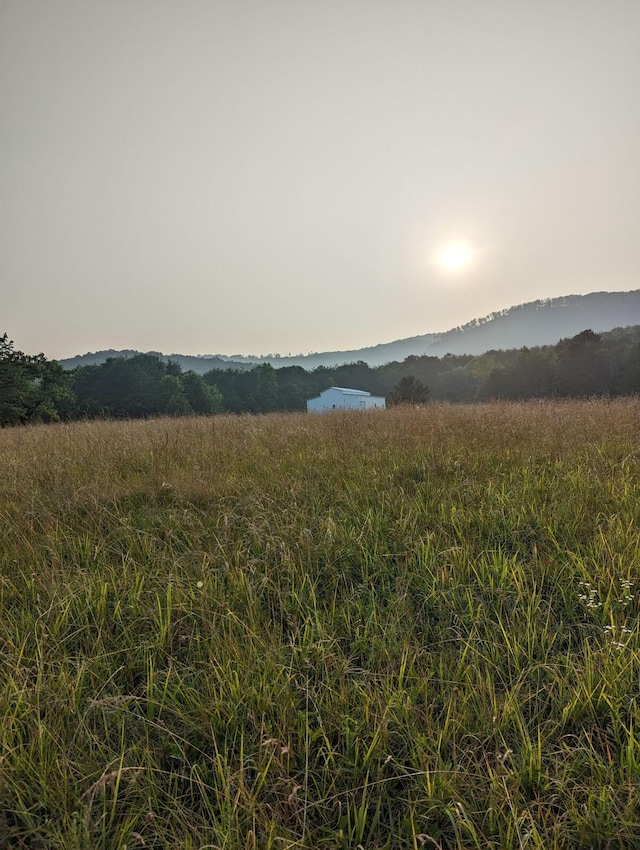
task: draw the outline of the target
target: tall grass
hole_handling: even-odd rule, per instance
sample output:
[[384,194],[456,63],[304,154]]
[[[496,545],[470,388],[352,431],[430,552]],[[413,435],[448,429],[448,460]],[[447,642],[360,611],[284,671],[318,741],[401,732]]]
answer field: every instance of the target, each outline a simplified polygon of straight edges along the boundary
[[447,406],[342,414],[83,423],[0,431],[0,711],[0,846],[73,850],[141,848],[491,848],[640,847],[640,640],[638,625],[640,566],[640,400]]

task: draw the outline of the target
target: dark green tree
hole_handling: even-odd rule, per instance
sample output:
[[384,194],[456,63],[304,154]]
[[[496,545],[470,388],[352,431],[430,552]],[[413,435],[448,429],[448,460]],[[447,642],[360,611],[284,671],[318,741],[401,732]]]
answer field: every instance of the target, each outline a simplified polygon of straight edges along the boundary
[[269,363],[262,363],[253,370],[256,380],[255,398],[256,406],[256,412],[265,413],[272,412],[278,409],[278,382],[275,369]]
[[13,342],[5,332],[0,339],[0,426],[38,422],[48,422],[70,417],[73,411],[75,399],[70,387],[71,381],[70,375],[55,361],[48,361],[43,354],[27,355],[15,349]]
[[14,349],[14,344],[5,333],[0,339],[0,425],[5,426],[27,421],[29,408],[34,390],[34,383],[38,373],[38,364],[37,360]]
[[621,364],[620,381],[621,392],[626,393],[640,393],[640,340],[628,346],[626,350]]
[[608,367],[601,342],[601,336],[588,329],[571,338],[560,341],[556,346],[558,378],[558,388],[561,395],[568,396],[579,396],[600,395],[609,392]]
[[279,409],[286,411],[296,411],[305,409],[306,400],[313,396],[309,395],[310,387],[309,375],[301,366],[290,366],[281,368],[276,370],[278,385]]
[[407,375],[402,377],[395,387],[389,397],[389,402],[392,405],[409,404],[424,404],[430,399],[430,392],[429,387],[413,375]]
[[30,415],[32,420],[47,422],[72,419],[76,411],[76,399],[72,389],[72,375],[61,366],[58,362],[45,360],[41,365],[40,372],[38,379],[39,385],[35,406]]
[[190,407],[191,412],[201,415],[207,415],[221,412],[223,408],[222,397],[218,389],[215,385],[210,385],[204,381],[203,377],[191,370],[182,374],[180,378],[183,392]]
[[454,402],[470,402],[475,400],[480,381],[473,371],[471,363],[463,365],[456,365],[441,372],[439,378],[437,386],[439,399]]
[[179,364],[164,361],[155,355],[140,354],[130,358],[110,358],[98,366],[90,366],[76,370],[74,378],[74,386],[78,401],[79,410],[82,415],[121,418],[135,418],[162,415],[185,415],[194,412],[189,400],[189,392],[194,392],[194,381],[187,380],[186,386]]
[[380,381],[376,372],[365,361],[360,361],[350,364],[344,364],[334,368],[334,377],[335,385],[348,388],[364,390],[377,395],[381,390]]

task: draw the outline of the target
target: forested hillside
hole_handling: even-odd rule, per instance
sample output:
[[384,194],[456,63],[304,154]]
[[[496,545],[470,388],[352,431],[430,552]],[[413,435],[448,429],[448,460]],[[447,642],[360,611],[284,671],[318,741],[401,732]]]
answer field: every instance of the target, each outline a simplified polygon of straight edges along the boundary
[[181,415],[210,414],[222,411],[222,401],[219,392],[194,372],[183,372],[179,365],[163,362],[160,358],[149,355],[137,355],[131,358],[112,358],[101,364],[66,372],[56,361],[47,361],[43,354],[32,356],[16,350],[6,333],[0,339],[0,426],[88,418],[136,418],[160,415]]
[[331,386],[349,386],[385,396],[390,403],[422,401],[427,398],[452,402],[472,402],[495,398],[511,400],[640,394],[640,326],[599,334],[587,329],[552,346],[486,352],[481,355],[414,356],[374,368],[363,362],[307,371],[296,365],[277,369],[264,363],[247,370],[212,369],[203,376],[153,355],[138,355],[128,358],[111,358],[103,363],[67,371],[41,354],[32,356],[16,350],[6,334],[0,340],[0,425],[85,418],[136,418],[163,415],[207,415],[220,412],[255,413],[305,410],[305,401]]
[[310,372],[295,366],[276,369],[265,363],[248,373],[214,369],[203,377],[221,392],[225,410],[238,413],[304,409],[304,401],[330,386],[344,386],[361,389],[389,398],[404,377],[413,376],[429,389],[431,399],[455,402],[471,402],[493,398],[518,399],[553,397],[617,396],[640,392],[640,326],[600,334],[586,330],[553,346],[487,352],[480,356],[462,355],[408,357],[403,361],[372,368],[363,362],[330,368],[320,367]]
[[131,358],[144,353],[151,356],[156,357],[166,363],[172,362],[179,365],[183,371],[193,371],[199,374],[203,374],[213,368],[220,368],[251,369],[256,364],[252,362],[244,363],[240,361],[216,355],[202,355],[196,356],[177,354],[167,355],[157,351],[142,352],[131,349],[124,349],[120,350],[110,349],[94,352],[90,352],[70,358],[59,360],[60,364],[66,369],[73,369],[86,366],[101,365],[110,359],[119,358]]
[[[412,356],[456,354],[481,354],[488,351],[556,344],[561,339],[575,335],[585,328],[590,328],[596,332],[606,332],[615,328],[640,324],[640,289],[627,292],[600,292],[543,299],[510,307],[473,320],[443,333],[429,333],[358,349],[283,356],[271,353],[266,355],[203,355],[193,356],[178,354],[167,355],[152,351],[147,353],[179,364],[184,369],[203,374],[214,368],[248,370],[261,363],[268,363],[275,367],[300,366],[309,371],[321,366],[331,368],[347,363],[364,362],[371,366],[380,366]],[[102,363],[112,357],[131,357],[142,352],[132,350],[103,350],[61,360],[60,364],[69,369]]]

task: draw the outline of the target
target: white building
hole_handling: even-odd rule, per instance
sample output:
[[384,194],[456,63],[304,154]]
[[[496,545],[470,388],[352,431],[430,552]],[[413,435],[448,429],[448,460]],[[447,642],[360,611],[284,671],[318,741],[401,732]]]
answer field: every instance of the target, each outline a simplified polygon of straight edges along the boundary
[[385,397],[372,396],[369,392],[360,390],[337,387],[332,387],[322,392],[318,397],[307,400],[307,411],[314,412],[321,412],[334,409],[357,409],[364,410],[376,408],[385,408]]

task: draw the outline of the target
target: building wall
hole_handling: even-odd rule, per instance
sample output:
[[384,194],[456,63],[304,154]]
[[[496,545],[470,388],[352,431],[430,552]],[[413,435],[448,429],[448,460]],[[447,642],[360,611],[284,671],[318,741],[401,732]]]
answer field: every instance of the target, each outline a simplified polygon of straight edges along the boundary
[[336,389],[332,388],[322,393],[318,398],[311,399],[307,401],[307,410],[314,412],[336,409],[371,409],[376,407],[381,408],[385,408],[385,399],[381,397],[345,394]]
[[370,396],[365,399],[366,404],[364,409],[371,409],[380,408],[384,409],[386,406],[386,401],[384,397]]
[[320,411],[335,409],[357,409],[359,399],[364,397],[346,395],[338,390],[331,388],[322,393],[318,398],[311,399],[307,403],[307,410]]

